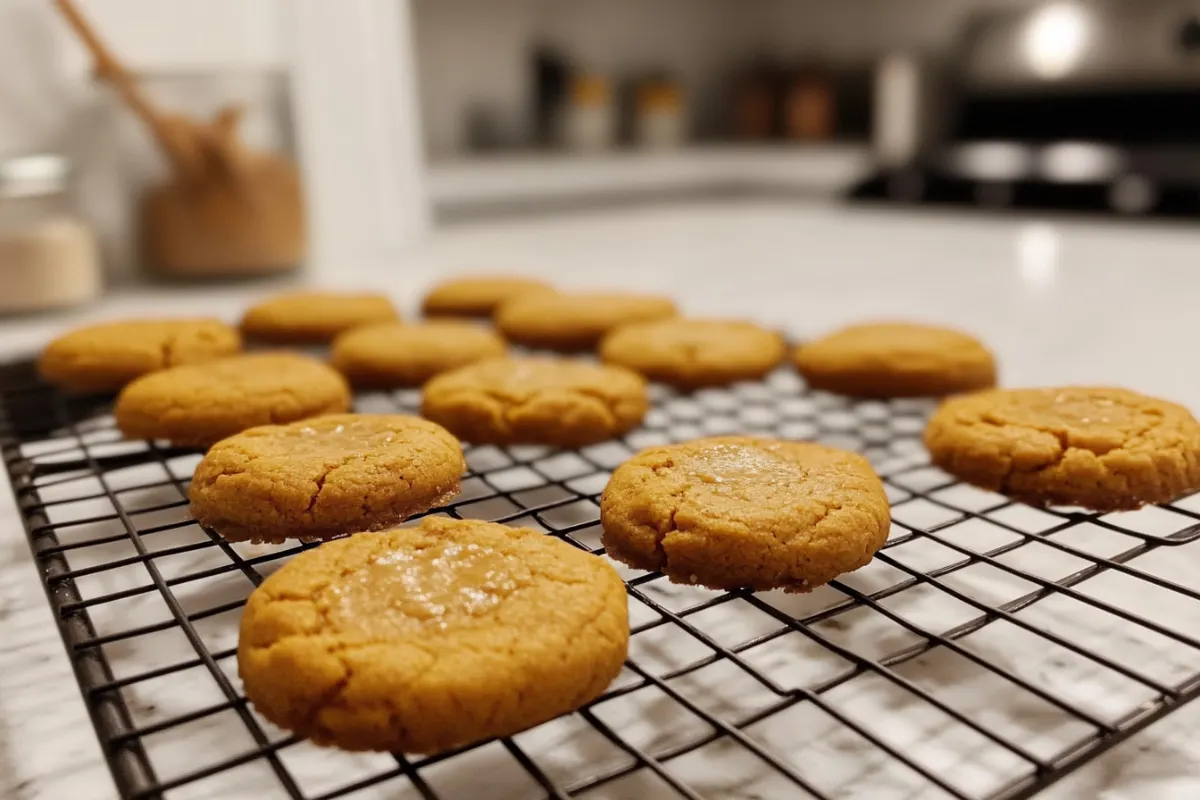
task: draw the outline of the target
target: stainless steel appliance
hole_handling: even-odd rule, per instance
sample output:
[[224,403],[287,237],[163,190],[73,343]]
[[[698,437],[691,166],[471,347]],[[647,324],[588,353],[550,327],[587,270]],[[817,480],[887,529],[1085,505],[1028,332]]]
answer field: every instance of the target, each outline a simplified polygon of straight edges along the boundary
[[1200,2],[1180,0],[1111,0],[1107,2],[1068,1],[975,16],[963,32],[953,61],[943,138],[914,149],[912,158],[900,165],[881,157],[881,170],[852,191],[855,198],[1000,207],[1034,207],[1106,213],[1200,216],[1200,9]]

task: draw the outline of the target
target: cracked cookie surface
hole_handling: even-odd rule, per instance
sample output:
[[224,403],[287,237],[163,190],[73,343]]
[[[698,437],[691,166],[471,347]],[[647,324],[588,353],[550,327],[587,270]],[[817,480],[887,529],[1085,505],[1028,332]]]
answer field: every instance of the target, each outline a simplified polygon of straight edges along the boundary
[[469,322],[443,320],[417,324],[388,323],[359,328],[340,335],[333,343],[331,359],[333,365],[355,385],[370,388],[385,388],[420,385],[438,374],[488,358],[503,356],[508,348],[504,340],[492,331]]
[[527,295],[555,293],[554,289],[546,283],[535,279],[503,275],[460,276],[437,284],[427,293],[422,302],[422,313],[431,316],[442,315],[449,316],[488,317],[504,302]]
[[503,358],[486,360],[440,375],[424,386],[421,413],[467,441],[478,444],[541,444],[573,448],[604,441],[634,429],[645,416],[649,403],[644,379],[621,367],[600,366],[572,360],[547,358]]
[[672,582],[703,585],[708,588],[807,591],[868,563],[887,538],[890,524],[889,504],[881,482],[864,457],[819,444],[730,435],[646,449],[616,469],[600,500],[603,542],[609,556],[637,568],[664,572]]
[[351,395],[345,379],[328,365],[310,357],[287,353],[261,353],[233,357],[198,365],[176,367],[144,376],[130,383],[118,396],[114,411],[117,426],[127,438],[164,439],[181,446],[205,446],[252,427],[268,424],[281,424],[326,414],[346,412],[350,407]]
[[1095,387],[1055,388],[987,391],[950,399],[941,405],[927,424],[924,439],[935,465],[967,482],[1037,505],[1070,505],[1105,511],[1137,508],[1147,503],[1165,503],[1200,487],[1200,423],[1182,406],[1122,389]]
[[649,379],[684,388],[720,385],[760,378],[778,365],[785,355],[785,344],[780,335],[752,323],[728,320],[686,319],[669,319],[658,321],[623,325],[606,336],[601,345],[600,354],[603,361],[632,369]]
[[191,516],[229,540],[283,541],[292,538],[321,539],[393,526],[415,514],[440,506],[457,496],[465,464],[460,443],[442,427],[414,416],[337,414],[289,424],[255,427],[220,441],[210,449],[195,470],[189,492]]
[[419,526],[339,539],[296,556],[251,594],[241,620],[237,662],[247,695],[257,711],[275,724],[320,743],[348,749],[431,754],[492,737],[510,735],[573,710],[600,695],[620,671],[626,655],[629,632],[625,586],[607,561],[537,531],[478,521],[425,518]]
[[951,329],[904,323],[881,323],[852,326],[800,346],[794,352],[794,361],[810,387],[855,397],[930,397],[989,388],[996,384],[996,364],[990,351],[974,337]]
[[511,341],[532,347],[566,351],[585,350],[595,347],[606,334],[623,324],[674,317],[677,312],[674,302],[665,297],[624,293],[580,292],[521,297],[502,304],[496,311],[495,322],[500,331]]
[[171,367],[205,362],[235,354],[241,350],[241,337],[236,330],[217,319],[147,319],[120,321],[92,325],[71,331],[52,341],[41,354],[38,364],[39,373],[49,382],[74,392],[101,392],[116,391],[140,376]]
[[341,293],[316,291],[286,294],[269,298],[253,306],[245,312],[241,324],[242,331],[248,339],[281,344],[315,344],[329,342],[339,334],[362,325],[399,320],[399,315],[390,300],[385,295],[365,293]]

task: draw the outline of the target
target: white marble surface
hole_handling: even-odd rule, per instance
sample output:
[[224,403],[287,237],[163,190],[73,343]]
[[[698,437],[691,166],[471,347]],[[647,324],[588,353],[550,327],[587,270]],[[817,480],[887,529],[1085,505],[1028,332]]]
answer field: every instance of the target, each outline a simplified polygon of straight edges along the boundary
[[[1192,311],[1200,289],[1200,234],[1181,227],[1151,227],[867,211],[827,206],[750,202],[656,207],[479,224],[440,231],[401,263],[380,267],[344,265],[341,284],[387,288],[408,308],[431,278],[451,271],[514,269],[578,286],[629,286],[672,293],[690,313],[754,316],[804,337],[864,317],[911,317],[941,321],[974,330],[995,347],[1008,385],[1078,382],[1117,383],[1200,407]],[[33,568],[7,485],[0,490],[0,798],[105,798],[115,795]],[[1200,796],[1200,758],[1191,744],[1200,730],[1200,704],[1153,726],[1046,793],[1050,798],[1192,798]],[[799,710],[756,727],[755,736],[778,751],[825,765],[823,788],[839,797],[934,797],[911,786],[912,774],[892,773],[810,712]],[[922,714],[885,687],[855,681],[853,694],[831,692],[847,715],[894,715],[893,742],[928,763],[963,771],[965,784],[985,787],[1007,764]],[[275,287],[248,286],[131,292],[74,314],[0,322],[0,347],[7,355],[38,347],[52,331],[81,320],[154,313],[215,313],[233,319],[247,299]],[[1020,634],[988,643],[1010,668],[1100,713],[1138,700],[1137,689],[1020,647]],[[1115,630],[1106,620],[1046,603],[1031,608],[1030,621],[1047,628],[1065,624],[1090,647],[1155,650],[1138,665],[1164,681],[1196,670],[1196,661]],[[738,760],[714,746],[678,760],[701,794],[721,798],[790,797],[757,763]],[[511,761],[496,744],[432,773],[434,787],[448,796],[469,796],[484,779],[491,796],[532,797]],[[577,774],[615,756],[565,722],[517,738],[553,774]],[[193,670],[140,688],[129,704],[142,723],[221,700],[212,678]],[[246,748],[215,721],[149,743],[162,778],[185,771],[199,759]],[[302,745],[284,750],[283,760],[314,793],[343,784],[349,775],[386,765],[387,757],[343,755]],[[660,743],[683,725],[640,692],[596,712],[631,735]],[[988,682],[932,659],[905,672],[913,681],[938,683],[955,704],[982,709],[996,705]],[[761,701],[761,687],[745,686],[717,665],[674,685],[681,693],[741,711]],[[1188,604],[1167,607],[1153,591],[1127,598],[1119,580],[1097,579],[1083,584],[1100,597],[1168,617],[1183,630],[1200,630],[1200,611]],[[777,648],[746,651],[757,667],[782,682],[805,679],[832,667],[810,653]],[[1192,587],[1200,570],[1200,545],[1158,551],[1133,566]],[[695,622],[727,645],[751,638],[762,612],[729,604]],[[250,767],[176,796],[273,797],[261,769]],[[663,627],[634,638],[639,663],[668,669],[693,655]],[[134,670],[178,656],[186,646],[164,634],[161,643],[113,656],[117,670]],[[1023,743],[1036,753],[1073,733],[1063,722],[1028,712]],[[95,617],[102,631],[160,617],[165,611],[145,597]],[[954,621],[955,610],[916,596],[893,609],[929,626]],[[201,629],[211,649],[235,642],[236,612],[211,618]],[[868,619],[849,626],[855,647],[888,646],[890,634]],[[878,562],[846,581],[862,590],[887,585],[897,571]],[[181,601],[214,604],[246,591],[233,577]],[[590,797],[653,796],[644,778],[611,783]],[[1073,564],[1042,553],[1020,567],[1067,575]],[[925,569],[938,554],[900,546],[895,558]],[[1011,582],[983,579],[971,588],[1001,601]],[[898,504],[895,517],[919,523],[936,508]],[[688,591],[663,590],[656,599],[671,607],[690,604]],[[104,575],[83,592],[110,591],[130,576]],[[214,554],[208,549],[165,570],[193,570]],[[1114,546],[1099,535],[1072,544],[1093,553]],[[408,796],[393,784],[386,784],[370,797]],[[1128,524],[1166,524],[1144,515]],[[1021,516],[1010,523],[1036,525],[1036,519]],[[152,492],[142,502],[170,500]],[[815,592],[803,610],[823,601]],[[98,513],[74,506],[66,514]],[[171,543],[187,542],[186,528]]]

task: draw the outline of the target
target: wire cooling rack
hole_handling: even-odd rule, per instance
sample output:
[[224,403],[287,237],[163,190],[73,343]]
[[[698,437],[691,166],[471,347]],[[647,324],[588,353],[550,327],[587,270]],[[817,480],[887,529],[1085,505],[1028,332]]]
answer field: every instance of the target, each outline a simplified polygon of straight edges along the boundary
[[[892,503],[893,527],[887,546],[869,566],[807,595],[709,591],[618,566],[629,587],[632,635],[627,667],[606,694],[578,711],[515,736],[431,757],[345,753],[301,741],[258,717],[243,696],[234,659],[240,610],[249,591],[302,547],[229,544],[189,520],[184,494],[198,454],[150,442],[122,442],[104,401],[67,398],[38,381],[28,363],[0,369],[0,446],[51,605],[115,782],[123,797],[446,798],[850,798],[1027,798],[1200,693],[1200,594],[1183,584],[1200,557],[1200,496],[1135,512],[1110,514],[1034,509],[958,483],[929,465],[918,438],[930,406],[915,401],[853,402],[806,390],[796,375],[782,371],[762,382],[684,395],[657,388],[645,426],[621,440],[571,452],[529,447],[469,447],[462,497],[438,513],[538,527],[581,548],[599,552],[598,499],[612,468],[646,445],[742,431],[824,442],[865,452],[883,477]],[[360,412],[413,410],[416,392],[359,395]]]

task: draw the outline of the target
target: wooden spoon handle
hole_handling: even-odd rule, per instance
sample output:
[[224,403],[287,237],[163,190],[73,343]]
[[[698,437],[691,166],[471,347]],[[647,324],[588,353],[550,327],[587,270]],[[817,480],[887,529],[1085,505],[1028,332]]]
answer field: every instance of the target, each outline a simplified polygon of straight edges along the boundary
[[120,94],[127,105],[144,121],[177,169],[186,174],[195,168],[195,148],[188,148],[181,142],[178,124],[172,125],[147,100],[131,76],[110,52],[71,0],[55,0],[57,7],[94,57],[97,75],[114,87]]

